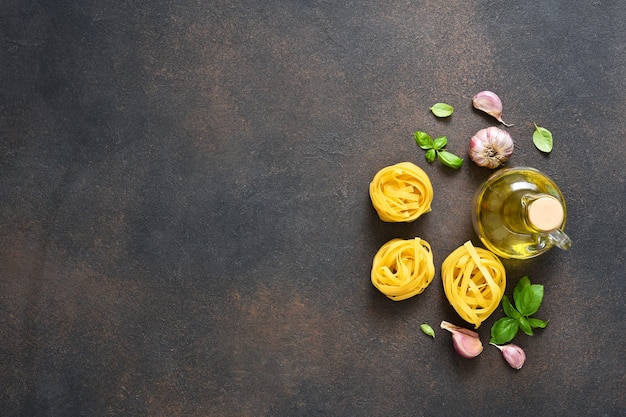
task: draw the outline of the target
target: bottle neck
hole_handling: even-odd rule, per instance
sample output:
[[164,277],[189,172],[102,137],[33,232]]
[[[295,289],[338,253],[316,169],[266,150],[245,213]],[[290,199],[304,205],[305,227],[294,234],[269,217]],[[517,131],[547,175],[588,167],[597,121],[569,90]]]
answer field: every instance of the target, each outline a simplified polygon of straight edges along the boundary
[[527,222],[531,227],[539,232],[549,232],[558,229],[563,223],[565,214],[563,206],[560,201],[551,195],[542,194],[524,196],[525,201]]
[[550,246],[556,246],[567,251],[571,246],[571,239],[564,233],[560,229],[565,220],[565,210],[560,200],[548,194],[539,194],[523,196],[522,203],[525,207],[527,224],[537,232],[537,244],[535,248],[538,252]]

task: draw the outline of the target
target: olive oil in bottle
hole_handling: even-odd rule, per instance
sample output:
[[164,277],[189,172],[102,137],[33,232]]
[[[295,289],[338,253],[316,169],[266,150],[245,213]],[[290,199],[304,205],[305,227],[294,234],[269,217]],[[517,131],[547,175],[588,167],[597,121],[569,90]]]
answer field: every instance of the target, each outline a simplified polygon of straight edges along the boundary
[[537,256],[554,246],[567,250],[571,245],[571,240],[563,233],[566,217],[566,210],[564,198],[556,184],[544,174],[533,168],[520,167],[502,169],[491,176],[474,194],[472,217],[475,230],[485,247],[503,258],[525,259]]

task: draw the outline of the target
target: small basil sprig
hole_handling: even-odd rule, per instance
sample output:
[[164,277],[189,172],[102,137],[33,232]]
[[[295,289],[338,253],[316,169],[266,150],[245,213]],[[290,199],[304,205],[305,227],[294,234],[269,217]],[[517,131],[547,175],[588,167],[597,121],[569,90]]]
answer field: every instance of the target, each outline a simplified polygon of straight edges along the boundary
[[535,128],[536,128],[533,134],[533,142],[537,149],[545,153],[551,152],[553,147],[553,139],[552,134],[547,128],[541,127],[534,123]]
[[453,169],[457,169],[463,164],[463,159],[445,150],[445,147],[447,143],[447,138],[443,136],[437,138],[433,140],[428,134],[422,131],[416,131],[414,134],[414,138],[418,146],[423,149],[426,150],[425,157],[428,162],[433,162],[436,158],[443,164]]
[[524,276],[519,281],[514,290],[513,296],[515,307],[505,294],[502,299],[502,304],[503,310],[506,316],[496,321],[491,329],[491,338],[490,343],[501,345],[510,342],[516,335],[520,329],[528,335],[533,336],[533,328],[545,328],[549,322],[530,317],[530,316],[536,313],[541,305],[544,293],[544,289],[543,285],[535,284],[531,284],[528,277]]

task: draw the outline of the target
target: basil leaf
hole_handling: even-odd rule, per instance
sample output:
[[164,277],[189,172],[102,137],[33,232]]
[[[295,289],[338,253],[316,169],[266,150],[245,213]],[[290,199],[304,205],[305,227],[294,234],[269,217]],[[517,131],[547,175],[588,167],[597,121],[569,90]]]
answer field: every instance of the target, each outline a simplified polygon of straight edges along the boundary
[[551,152],[553,145],[553,140],[552,133],[548,129],[541,127],[534,123],[536,129],[533,135],[533,142],[536,147],[541,151],[545,153]]
[[519,279],[519,280],[515,288],[514,289],[513,298],[516,305],[518,309],[519,310],[521,301],[517,301],[521,299],[521,295],[524,288],[531,285],[530,281],[528,277],[529,276],[524,276]]
[[453,169],[457,169],[462,166],[463,160],[457,156],[445,150],[437,151],[438,158],[441,163]]
[[436,156],[436,152],[435,149],[429,149],[425,154],[426,160],[429,162],[433,162]]
[[519,324],[518,320],[508,317],[503,317],[495,322],[491,329],[491,338],[490,342],[499,345],[501,345],[511,341],[517,333],[519,328]]
[[518,320],[519,324],[519,328],[526,334],[530,336],[534,335],[533,334],[532,328],[527,318],[521,316]]
[[421,329],[423,333],[434,338],[435,336],[435,334],[433,328],[429,325],[425,323],[420,325],[420,329]]
[[533,318],[528,318],[528,321],[531,327],[534,328],[544,328],[547,326],[548,322],[549,321],[544,321],[539,319]]
[[440,118],[449,116],[453,113],[454,109],[451,105],[444,103],[437,103],[430,107],[431,112],[437,117],[441,117]]
[[544,296],[544,286],[539,284],[532,284],[527,291],[532,292],[532,296],[530,301],[527,306],[529,313],[526,315],[528,316],[532,315],[536,313],[540,307]]
[[521,317],[521,314],[514,308],[509,299],[505,294],[502,299],[502,304],[504,312],[508,317],[514,318],[516,319]]
[[544,289],[543,285],[534,284],[525,287],[522,291],[519,304],[517,302],[516,304],[518,311],[524,316],[529,316],[537,312],[541,304],[543,297],[544,293]]
[[434,141],[433,148],[436,150],[440,150],[444,148],[447,143],[447,138],[444,136],[443,136],[436,138]]
[[416,131],[414,134],[414,138],[419,147],[426,150],[431,149],[434,147],[434,142],[432,138],[426,133],[422,131]]

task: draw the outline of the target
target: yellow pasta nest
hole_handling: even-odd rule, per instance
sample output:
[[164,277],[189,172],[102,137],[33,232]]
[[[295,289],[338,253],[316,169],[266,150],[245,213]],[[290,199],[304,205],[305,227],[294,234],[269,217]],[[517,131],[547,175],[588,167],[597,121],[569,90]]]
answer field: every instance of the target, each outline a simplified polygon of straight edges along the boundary
[[464,320],[478,328],[481,324],[498,306],[504,294],[506,283],[506,275],[504,266],[496,255],[486,249],[475,248],[469,240],[462,246],[453,251],[444,261],[442,265],[442,279],[445,293],[450,303],[456,311]]
[[430,211],[434,193],[429,177],[422,169],[409,162],[403,162],[382,169],[376,174],[370,185],[369,192],[372,203],[381,220],[387,222],[410,222],[415,220],[421,215]]
[[423,292],[430,283],[434,277],[435,271],[430,245],[425,241],[417,237],[413,239],[406,240],[395,238],[384,244],[374,256],[371,274],[371,280],[374,286],[390,299],[397,301],[406,299]]

